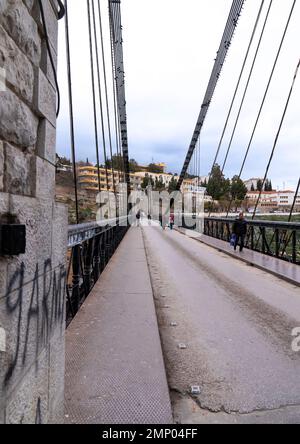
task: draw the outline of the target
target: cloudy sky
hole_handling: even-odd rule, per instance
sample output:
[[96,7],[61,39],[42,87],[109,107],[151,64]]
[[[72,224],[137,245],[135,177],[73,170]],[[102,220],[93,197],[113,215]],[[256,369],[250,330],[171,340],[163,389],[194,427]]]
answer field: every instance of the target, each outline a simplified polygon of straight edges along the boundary
[[[130,156],[143,164],[153,162],[166,162],[169,171],[180,173],[196,122],[232,1],[228,0],[122,0],[122,10],[129,144]],[[298,44],[300,37],[300,1],[296,5],[290,26],[245,169],[243,179],[263,176],[272,147],[300,54]],[[210,170],[249,41],[261,0],[247,0],[201,136],[201,174],[206,175]],[[270,18],[226,168],[225,175],[231,177],[238,172],[250,137],[293,0],[273,0]],[[72,0],[69,4],[73,80],[76,134],[76,147],[79,159],[95,160],[95,141],[93,125],[86,4],[85,0]],[[299,73],[270,173],[274,186],[281,188],[294,188],[300,175],[300,77]],[[62,107],[58,127],[58,152],[70,157],[66,72],[63,23],[60,23],[59,78],[62,94]],[[263,13],[221,151],[219,162],[223,161],[234,122],[268,5],[270,0],[265,0]],[[106,41],[106,58],[109,62],[109,48],[107,15],[107,0],[101,0]],[[109,76],[109,93],[111,93],[111,76]]]

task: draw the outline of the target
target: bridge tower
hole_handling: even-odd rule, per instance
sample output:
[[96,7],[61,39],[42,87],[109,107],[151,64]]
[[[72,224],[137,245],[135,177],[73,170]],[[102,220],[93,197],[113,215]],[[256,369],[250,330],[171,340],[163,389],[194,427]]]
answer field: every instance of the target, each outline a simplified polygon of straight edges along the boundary
[[42,19],[39,0],[1,0],[0,5],[0,423],[63,423],[64,413],[64,353],[66,256],[67,246],[67,211],[64,206],[55,202],[56,91],[53,71],[49,56],[51,51],[55,65],[57,57],[58,15],[59,7],[57,0],[42,0],[47,28]]

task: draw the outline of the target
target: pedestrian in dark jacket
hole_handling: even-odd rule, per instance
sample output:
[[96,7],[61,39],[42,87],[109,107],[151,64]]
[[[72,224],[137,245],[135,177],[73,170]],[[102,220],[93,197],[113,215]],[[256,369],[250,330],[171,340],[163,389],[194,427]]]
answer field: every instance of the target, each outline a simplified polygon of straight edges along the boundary
[[238,245],[240,245],[240,252],[242,252],[244,248],[245,238],[245,237],[247,233],[247,222],[244,216],[244,213],[240,213],[239,217],[235,222],[233,226],[233,234],[235,234],[236,238],[234,248],[236,252],[236,250]]

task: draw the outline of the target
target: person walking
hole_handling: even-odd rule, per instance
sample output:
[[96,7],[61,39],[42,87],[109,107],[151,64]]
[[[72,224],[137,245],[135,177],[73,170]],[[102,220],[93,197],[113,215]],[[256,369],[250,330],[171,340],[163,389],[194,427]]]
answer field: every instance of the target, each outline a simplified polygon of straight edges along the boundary
[[234,250],[236,251],[237,250],[237,246],[240,245],[240,252],[242,252],[244,248],[245,241],[245,237],[247,233],[247,222],[245,218],[244,213],[240,213],[233,226],[233,234],[235,234],[236,238],[234,246]]
[[169,224],[170,228],[172,231],[175,223],[175,218],[173,212],[171,215],[170,213],[170,217]]
[[139,227],[140,227],[141,215],[141,210],[138,210],[137,214],[136,215],[136,226]]

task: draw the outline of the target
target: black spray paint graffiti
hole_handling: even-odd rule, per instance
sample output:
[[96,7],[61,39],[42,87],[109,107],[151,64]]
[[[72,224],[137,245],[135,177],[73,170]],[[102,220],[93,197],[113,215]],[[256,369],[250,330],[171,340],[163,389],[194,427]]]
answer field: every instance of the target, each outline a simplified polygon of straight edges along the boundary
[[6,307],[9,315],[13,315],[17,312],[17,337],[16,344],[12,359],[4,380],[4,384],[7,384],[13,375],[19,359],[21,359],[22,365],[25,366],[27,358],[29,342],[31,342],[34,331],[35,349],[35,355],[36,359],[41,350],[46,346],[53,331],[59,324],[62,330],[65,324],[65,299],[66,277],[66,271],[64,265],[52,271],[52,264],[50,259],[45,261],[41,271],[37,263],[34,277],[31,283],[31,288],[29,306],[24,310],[24,282],[25,266],[23,262],[21,266],[13,275],[9,283],[6,295]]

